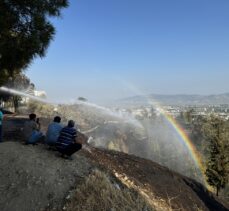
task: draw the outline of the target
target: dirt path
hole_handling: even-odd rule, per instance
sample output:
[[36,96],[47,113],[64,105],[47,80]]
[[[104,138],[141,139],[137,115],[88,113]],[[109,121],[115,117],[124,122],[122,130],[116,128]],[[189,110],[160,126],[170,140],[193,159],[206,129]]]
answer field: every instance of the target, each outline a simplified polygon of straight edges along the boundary
[[74,155],[74,160],[70,161],[57,157],[56,153],[44,149],[44,146],[27,146],[14,142],[6,142],[0,144],[0,156],[1,160],[0,169],[0,211],[21,211],[43,210],[48,207],[60,209],[63,203],[63,199],[68,195],[69,190],[81,183],[90,173],[91,166],[85,157],[78,153]]

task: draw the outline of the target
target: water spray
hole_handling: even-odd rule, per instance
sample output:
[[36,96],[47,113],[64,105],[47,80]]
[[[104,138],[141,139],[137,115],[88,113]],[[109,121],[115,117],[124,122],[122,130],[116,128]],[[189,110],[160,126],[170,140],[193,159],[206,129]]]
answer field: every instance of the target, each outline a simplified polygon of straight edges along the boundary
[[10,94],[17,95],[29,98],[33,100],[48,104],[50,104],[52,103],[47,100],[39,97],[38,97],[25,93],[21,91],[16,90],[2,86],[1,88],[0,86],[0,91],[2,91]]
[[129,123],[135,126],[136,127],[143,129],[143,127],[141,123],[133,116],[130,114],[121,112],[113,111],[111,109],[101,106],[97,105],[93,103],[86,102],[80,101],[76,101],[75,104],[79,105],[83,105],[89,107],[91,107],[97,109],[101,111],[105,114],[115,117],[115,118],[125,120],[126,123]]
[[[129,123],[135,126],[136,127],[143,128],[143,127],[139,121],[132,116],[121,112],[116,112],[104,107],[97,105],[93,103],[78,101],[76,101],[75,104],[80,105],[86,106],[88,107],[97,109],[106,114],[112,116],[121,120],[125,120],[125,122]],[[0,91],[1,91],[15,95],[17,95],[29,98],[36,101],[47,104],[50,104],[55,105],[51,101],[25,93],[25,92],[17,90],[2,86],[1,88],[0,86]],[[53,112],[57,112],[59,108],[55,107]]]

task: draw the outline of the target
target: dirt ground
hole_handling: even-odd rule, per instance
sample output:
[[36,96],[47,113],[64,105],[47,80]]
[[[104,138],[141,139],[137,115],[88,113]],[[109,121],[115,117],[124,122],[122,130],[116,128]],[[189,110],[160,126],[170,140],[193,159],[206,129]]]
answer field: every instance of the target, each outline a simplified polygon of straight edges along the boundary
[[82,180],[88,176],[92,167],[84,156],[79,153],[75,153],[73,161],[66,160],[58,156],[56,152],[49,151],[41,145],[37,146],[27,146],[20,143],[12,142],[6,142],[1,144],[0,149],[1,164],[0,165],[0,196],[0,211],[29,210],[27,211],[36,210],[44,210],[44,208],[60,209],[63,204],[63,200],[67,197],[69,191],[82,182]]
[[228,210],[228,208],[216,199],[216,197],[209,192],[200,184],[193,180],[176,173],[151,161],[123,153],[89,147],[90,151],[85,150],[75,153],[73,162],[59,157],[58,152],[50,151],[43,145],[30,146],[22,144],[22,139],[21,128],[25,120],[25,117],[6,117],[4,122],[4,142],[0,144],[0,210],[5,211],[62,210],[66,198],[68,198],[72,190],[76,189],[89,175],[93,169],[98,168],[116,177],[122,183],[141,192],[148,200],[152,202],[160,200],[167,203],[174,210],[206,210],[219,211]]

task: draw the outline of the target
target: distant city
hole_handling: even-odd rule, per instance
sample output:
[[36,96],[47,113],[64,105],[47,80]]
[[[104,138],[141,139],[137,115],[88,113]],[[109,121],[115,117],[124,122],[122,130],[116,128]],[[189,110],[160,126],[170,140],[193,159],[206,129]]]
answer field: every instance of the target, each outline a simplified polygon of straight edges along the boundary
[[186,106],[176,105],[170,105],[162,106],[159,108],[155,108],[154,106],[150,105],[140,106],[128,108],[113,108],[117,111],[119,111],[123,113],[129,113],[136,117],[137,118],[151,118],[156,115],[157,116],[159,116],[161,112],[160,111],[161,108],[165,113],[174,117],[175,118],[179,117],[182,113],[189,112],[191,112],[190,113],[192,117],[199,116],[205,116],[213,114],[226,120],[229,120],[229,105],[227,104],[223,104],[221,105],[201,105],[203,106],[195,105]]
[[172,116],[176,118],[182,115],[182,113],[189,113],[192,117],[201,116],[205,116],[213,114],[226,120],[229,120],[229,96],[228,92],[223,94],[213,95],[160,95],[154,94],[142,96],[135,96],[119,100],[113,107],[116,111],[131,113],[133,115],[137,118],[150,118],[154,116],[159,116],[162,110],[167,114]]

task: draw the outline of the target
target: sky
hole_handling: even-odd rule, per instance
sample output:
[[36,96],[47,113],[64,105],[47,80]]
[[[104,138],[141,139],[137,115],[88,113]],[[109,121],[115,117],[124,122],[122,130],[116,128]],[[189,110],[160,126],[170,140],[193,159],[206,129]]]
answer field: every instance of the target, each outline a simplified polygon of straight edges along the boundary
[[229,92],[229,0],[224,0],[70,0],[70,6],[62,11],[62,17],[51,20],[56,28],[56,34],[54,39],[50,44],[45,58],[36,58],[26,72],[38,90],[43,90],[47,92],[48,98],[56,102],[70,102],[82,96],[95,103],[102,103],[139,94],[215,94]]

